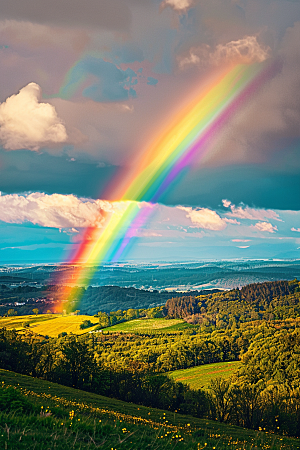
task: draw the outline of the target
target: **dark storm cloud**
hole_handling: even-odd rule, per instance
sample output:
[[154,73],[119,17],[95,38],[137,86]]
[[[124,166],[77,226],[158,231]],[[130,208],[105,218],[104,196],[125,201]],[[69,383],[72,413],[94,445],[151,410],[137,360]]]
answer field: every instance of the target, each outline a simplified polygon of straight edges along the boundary
[[41,191],[50,194],[54,193],[67,194],[73,193],[78,196],[98,198],[105,189],[116,170],[115,166],[101,167],[94,164],[81,161],[73,161],[68,157],[64,155],[60,156],[53,156],[47,153],[41,154],[36,154],[29,151],[22,151],[8,152],[0,151],[0,191],[7,193],[13,193],[31,191]]
[[260,208],[268,208],[282,210],[300,210],[300,179],[298,171],[286,171],[266,166],[268,165],[260,166],[243,165],[245,166],[231,166],[215,168],[205,168],[193,173],[187,172],[183,174],[179,183],[171,187],[161,200],[165,203],[171,205],[183,204],[194,206],[200,205],[204,207],[217,208],[221,205],[221,201],[223,197],[229,198],[235,204],[243,203]]
[[96,28],[100,27],[122,31],[128,30],[131,22],[131,13],[125,2],[121,0],[52,0],[20,0],[15,1],[7,0],[2,0],[0,4],[0,15],[1,19],[9,19],[27,21],[44,24],[50,24],[66,26],[80,26]]
[[[235,204],[243,203],[257,207],[286,210],[300,210],[300,178],[297,170],[274,170],[274,167],[260,166],[231,166],[215,168],[204,168],[192,173],[187,171],[175,186],[171,185],[170,189],[160,200],[164,203],[171,205],[181,204],[214,208],[220,207],[223,198],[228,198]],[[37,191],[49,193],[72,194],[81,197],[102,198],[109,183],[114,177],[118,169],[117,166],[99,167],[91,163],[80,161],[72,161],[64,155],[60,156],[53,156],[46,153],[38,154],[27,151],[4,152],[0,150],[0,191],[7,193],[12,193],[28,191]]]

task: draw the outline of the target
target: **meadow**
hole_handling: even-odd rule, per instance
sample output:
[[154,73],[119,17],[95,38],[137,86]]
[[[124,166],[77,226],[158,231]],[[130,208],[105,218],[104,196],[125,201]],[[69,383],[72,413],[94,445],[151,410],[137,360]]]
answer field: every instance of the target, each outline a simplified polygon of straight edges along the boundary
[[[64,450],[67,446],[71,449],[91,449],[102,448],[106,450],[138,450],[144,448],[152,450],[174,449],[178,450],[229,449],[235,450],[272,449],[276,450],[283,449],[291,450],[300,448],[299,440],[260,431],[254,431],[184,415],[173,412],[150,408],[109,398],[8,371],[0,369],[0,446],[8,450],[21,449],[21,450],[46,449]],[[5,399],[11,400],[5,403]]]
[[219,363],[207,364],[200,366],[169,372],[168,374],[174,381],[183,383],[188,384],[190,388],[195,389],[207,388],[212,380],[221,377],[225,379],[229,378],[231,375],[239,369],[241,365],[240,361],[231,361],[229,362],[223,362]]
[[113,332],[136,333],[143,333],[147,334],[160,333],[176,332],[183,331],[187,329],[193,329],[192,325],[188,324],[181,319],[167,319],[163,318],[147,319],[141,318],[143,319],[136,319],[114,325],[106,329],[105,331]]
[[[78,335],[84,334],[88,331],[94,330],[99,325],[97,319],[90,316],[82,315],[72,315],[50,314],[43,314],[39,315],[34,315],[16,316],[1,318],[0,321],[0,328],[4,327],[8,329],[16,329],[17,331],[21,331],[28,329],[37,334],[44,335],[42,336],[57,337],[61,332],[72,333]],[[80,325],[85,320],[91,320],[94,326],[84,330],[80,329]],[[27,323],[30,327],[26,326]]]
[[[8,329],[15,329],[20,332],[26,328],[25,323],[29,324],[29,329],[36,334],[52,337],[56,337],[63,332],[79,335],[93,331],[99,328],[99,323],[97,318],[92,316],[84,315],[41,314],[37,315],[13,316],[0,318],[0,328],[4,327]],[[108,331],[114,333],[143,333],[147,334],[164,333],[170,333],[183,331],[187,329],[194,329],[193,325],[187,324],[183,319],[168,319],[162,318],[148,319],[142,318],[120,323],[103,329],[104,333]],[[91,320],[94,326],[81,330],[80,325],[85,320]]]

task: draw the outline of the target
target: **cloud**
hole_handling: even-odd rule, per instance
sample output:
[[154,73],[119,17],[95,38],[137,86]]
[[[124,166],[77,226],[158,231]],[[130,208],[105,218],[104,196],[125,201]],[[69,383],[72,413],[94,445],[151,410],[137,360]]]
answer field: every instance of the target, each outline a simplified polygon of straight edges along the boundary
[[[123,70],[119,68],[114,64],[103,59],[90,56],[86,56],[78,62],[71,70],[69,74],[70,81],[60,90],[60,96],[65,99],[73,95],[78,89],[78,85],[82,85],[82,82],[89,85],[82,90],[82,96],[98,102],[110,102],[123,101],[136,96],[136,91],[132,88],[137,82],[137,74],[130,68]],[[92,78],[93,83],[89,82]]]
[[250,240],[248,239],[232,239],[232,242],[250,242]]
[[136,229],[134,235],[137,237],[145,237],[143,238],[150,237],[162,237],[162,234],[149,230],[138,229],[137,231]]
[[225,217],[223,220],[228,223],[239,225],[240,225],[240,222],[235,219],[229,219]]
[[231,202],[229,200],[223,199],[222,202],[223,206],[227,208],[231,205]]
[[0,220],[9,223],[24,223],[29,222],[43,227],[64,228],[68,228],[75,232],[75,228],[86,227],[102,227],[108,214],[115,213],[122,213],[128,202],[108,202],[108,201],[79,198],[72,195],[65,195],[55,194],[49,195],[42,193],[32,193],[27,195],[23,195],[13,194],[0,196]]
[[293,227],[292,226],[291,231],[297,232],[300,232],[300,228],[298,228]]
[[181,12],[186,12],[193,4],[194,3],[193,0],[164,0],[161,4],[161,9],[163,9],[169,6],[170,7],[176,11]]
[[188,207],[179,206],[178,208],[189,213],[185,216],[190,219],[193,224],[199,228],[203,228],[204,229],[217,231],[222,230],[226,228],[226,221],[221,218],[215,211],[205,208],[195,209]]
[[191,65],[207,65],[218,66],[226,62],[232,62],[244,64],[251,64],[257,62],[261,62],[267,59],[270,55],[270,48],[259,44],[257,40],[257,36],[246,36],[238,40],[216,45],[214,49],[210,46],[204,44],[198,47],[192,47],[189,51],[188,55],[184,56],[178,56],[177,61],[180,68],[184,68]]
[[147,79],[147,83],[148,85],[152,85],[154,86],[158,83],[158,79],[157,79],[153,77],[148,77]]
[[279,230],[277,228],[277,227],[272,225],[271,223],[267,222],[259,222],[254,225],[251,225],[251,228],[257,229],[257,230],[265,232],[274,233]]
[[263,209],[257,209],[242,205],[237,207],[233,204],[227,200],[222,200],[224,207],[230,207],[231,211],[230,213],[226,213],[227,216],[241,218],[239,219],[259,220],[274,219],[272,220],[282,221],[279,216],[275,211],[268,209],[269,210]]
[[[239,112],[233,116],[215,146],[214,153],[210,157],[209,163],[221,165],[226,161],[227,165],[231,161],[241,164],[257,164],[261,163],[281,167],[282,171],[292,172],[299,167],[299,159],[294,152],[300,136],[300,92],[299,88],[300,78],[299,66],[300,60],[299,46],[300,36],[300,22],[296,22],[292,28],[288,28],[282,40],[277,44],[274,56],[278,58],[278,69],[263,87],[258,90]],[[273,171],[273,177],[277,171]]]
[[86,0],[83,2],[80,0],[52,0],[50,4],[48,0],[22,0],[21,2],[3,1],[0,4],[0,15],[2,19],[12,19],[22,21],[27,21],[35,23],[50,24],[73,27],[86,27],[97,28],[101,27],[120,31],[124,31],[128,30],[131,23],[131,14],[128,5],[122,0]]
[[6,20],[0,22],[0,28],[1,38],[10,44],[14,49],[18,48],[18,53],[21,53],[21,49],[25,47],[34,48],[36,52],[40,47],[45,50],[45,46],[49,52],[49,47],[55,47],[70,52],[82,52],[90,42],[91,38],[89,34],[86,30],[80,29],[65,28],[28,22],[26,21]]
[[10,150],[15,150],[24,148],[37,151],[44,146],[51,146],[67,142],[68,138],[66,129],[62,121],[58,116],[54,107],[48,103],[41,103],[41,88],[35,83],[30,83],[20,90],[19,93],[8,98],[0,106],[0,139],[5,149]]
[[251,247],[249,246],[238,246],[238,248],[245,249]]

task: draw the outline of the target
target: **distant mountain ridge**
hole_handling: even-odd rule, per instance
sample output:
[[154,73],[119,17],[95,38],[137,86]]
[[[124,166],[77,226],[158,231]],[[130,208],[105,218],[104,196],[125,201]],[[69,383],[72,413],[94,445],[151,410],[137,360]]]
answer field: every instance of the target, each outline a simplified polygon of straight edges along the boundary
[[[251,261],[204,261],[184,263],[165,263],[141,264],[105,265],[97,267],[93,280],[84,280],[82,284],[86,286],[109,286],[131,287],[148,290],[159,289],[157,290],[182,291],[209,289],[231,289],[244,286],[253,283],[258,283],[270,281],[300,279],[300,260],[266,261],[255,260]],[[53,276],[59,272],[59,281],[60,285],[76,283],[76,274],[77,266],[73,265],[63,264],[61,265],[34,265],[30,267],[1,267],[0,278],[0,283],[8,283],[23,284],[27,283],[45,285],[54,284]]]

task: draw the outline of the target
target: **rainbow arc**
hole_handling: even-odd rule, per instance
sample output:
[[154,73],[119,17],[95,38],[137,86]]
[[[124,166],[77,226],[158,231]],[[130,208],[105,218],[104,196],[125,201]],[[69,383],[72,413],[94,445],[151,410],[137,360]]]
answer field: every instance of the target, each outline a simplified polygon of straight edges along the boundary
[[168,125],[165,131],[159,134],[148,147],[142,159],[137,165],[134,174],[115,203],[116,207],[114,212],[106,221],[102,229],[88,229],[81,245],[69,262],[75,264],[79,264],[73,284],[88,284],[92,278],[97,267],[101,262],[115,261],[120,260],[129,246],[138,229],[142,227],[151,213],[151,203],[158,202],[163,194],[178,177],[183,170],[191,165],[195,158],[199,161],[212,149],[216,138],[224,127],[230,120],[280,69],[280,62],[276,61],[269,64],[257,64],[249,66],[238,65],[230,69],[205,91],[198,94],[193,101],[179,112]]

